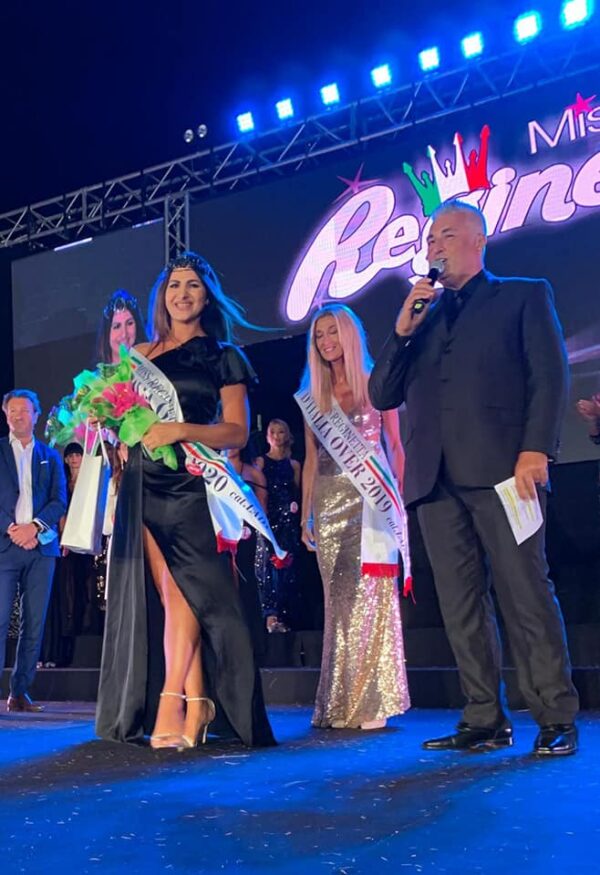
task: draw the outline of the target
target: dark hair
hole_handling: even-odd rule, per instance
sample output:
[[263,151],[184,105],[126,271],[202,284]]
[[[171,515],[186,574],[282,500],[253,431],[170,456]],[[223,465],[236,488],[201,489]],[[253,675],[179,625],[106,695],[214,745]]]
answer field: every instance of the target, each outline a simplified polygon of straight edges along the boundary
[[14,398],[26,398],[31,402],[35,413],[41,414],[41,405],[38,396],[34,391],[27,389],[13,389],[4,395],[2,403],[2,409],[6,414],[8,402]]
[[78,442],[71,442],[66,445],[63,451],[63,458],[71,454],[78,454],[83,456],[84,453],[83,448]]
[[151,294],[149,310],[148,335],[151,340],[157,343],[166,340],[170,330],[170,318],[166,309],[165,300],[166,291],[172,272],[178,269],[192,269],[196,274],[206,289],[206,304],[201,316],[202,328],[206,334],[219,340],[229,342],[233,340],[235,328],[240,326],[258,330],[265,330],[248,322],[245,318],[243,308],[224,293],[215,271],[203,257],[190,250],[171,260],[156,280]]
[[136,327],[136,344],[146,339],[144,322],[140,312],[137,300],[133,295],[122,289],[117,289],[110,297],[102,312],[102,316],[98,328],[96,346],[96,362],[110,363],[112,359],[112,353],[110,345],[110,332],[115,312],[129,311],[134,319]]
[[71,474],[71,470],[66,461],[66,456],[77,453],[83,456],[83,448],[78,442],[70,442],[65,447],[63,451],[63,467],[69,493],[72,492],[70,488],[72,484]]

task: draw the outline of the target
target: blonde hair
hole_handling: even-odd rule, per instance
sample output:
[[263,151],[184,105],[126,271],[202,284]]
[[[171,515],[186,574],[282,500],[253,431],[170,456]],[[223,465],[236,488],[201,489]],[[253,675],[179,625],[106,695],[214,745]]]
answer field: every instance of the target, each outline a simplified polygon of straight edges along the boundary
[[287,422],[278,418],[274,418],[269,421],[267,428],[267,443],[268,441],[268,434],[272,426],[279,426],[285,430],[287,436],[286,443],[286,456],[291,458],[291,447],[293,443],[293,437],[289,426]]
[[337,304],[328,304],[315,312],[308,331],[307,352],[307,361],[301,383],[301,390],[310,391],[321,412],[328,412],[332,409],[333,391],[331,373],[331,366],[323,360],[316,346],[316,327],[319,320],[326,316],[332,316],[336,322],[340,344],[342,348],[346,378],[352,392],[355,405],[362,409],[369,404],[368,381],[373,365],[367,346],[366,334],[362,323],[353,311],[345,305]]

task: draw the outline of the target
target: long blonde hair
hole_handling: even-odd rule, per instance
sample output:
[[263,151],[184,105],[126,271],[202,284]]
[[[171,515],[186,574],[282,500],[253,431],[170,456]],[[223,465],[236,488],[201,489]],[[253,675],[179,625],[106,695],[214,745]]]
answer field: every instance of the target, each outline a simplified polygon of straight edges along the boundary
[[310,392],[322,412],[328,412],[332,409],[333,391],[331,373],[331,366],[323,360],[316,346],[316,326],[319,320],[326,316],[332,316],[336,322],[340,344],[343,351],[345,375],[354,399],[354,403],[362,409],[369,403],[368,388],[368,379],[373,366],[373,362],[368,350],[364,327],[354,312],[343,304],[328,304],[315,312],[308,331],[307,350],[307,360],[301,383],[301,390]]

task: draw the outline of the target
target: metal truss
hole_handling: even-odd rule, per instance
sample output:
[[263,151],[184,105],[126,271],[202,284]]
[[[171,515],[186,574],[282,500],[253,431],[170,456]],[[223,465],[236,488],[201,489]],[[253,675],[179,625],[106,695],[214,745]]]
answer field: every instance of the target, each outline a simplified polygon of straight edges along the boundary
[[264,132],[115,179],[0,215],[0,248],[22,245],[43,249],[159,218],[165,218],[165,252],[170,256],[188,244],[190,203],[220,193],[250,186],[311,167],[344,150],[366,149],[370,143],[396,139],[404,129],[600,68],[600,28],[588,25],[581,30],[534,42],[498,56],[471,61],[453,70],[426,76],[422,80]]
[[165,251],[165,264],[173,258],[190,247],[189,231],[190,227],[189,215],[190,193],[188,190],[167,195],[164,200],[164,229]]

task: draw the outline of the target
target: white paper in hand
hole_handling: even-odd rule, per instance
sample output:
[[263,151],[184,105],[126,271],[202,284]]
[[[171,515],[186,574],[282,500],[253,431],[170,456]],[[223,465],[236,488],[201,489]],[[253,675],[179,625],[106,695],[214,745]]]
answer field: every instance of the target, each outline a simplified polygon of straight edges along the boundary
[[533,499],[524,500],[519,497],[516,487],[515,478],[512,477],[494,486],[501,501],[517,544],[520,544],[540,529],[544,521],[538,496]]

